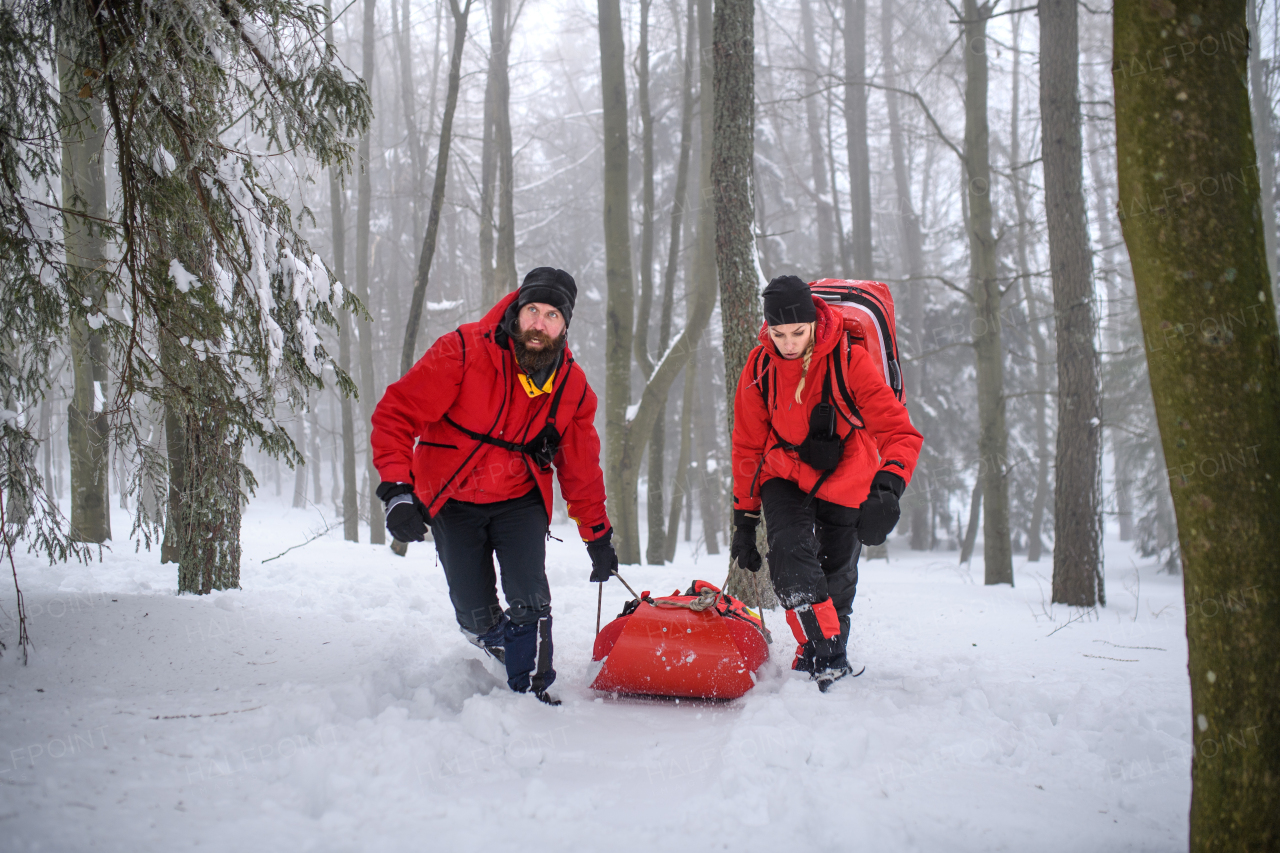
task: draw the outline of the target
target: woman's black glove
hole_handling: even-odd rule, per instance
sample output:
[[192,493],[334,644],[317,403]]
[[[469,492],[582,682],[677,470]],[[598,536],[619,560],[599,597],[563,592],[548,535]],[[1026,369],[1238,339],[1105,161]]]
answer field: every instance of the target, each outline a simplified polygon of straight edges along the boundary
[[425,507],[417,497],[411,484],[401,483],[381,482],[375,493],[385,504],[386,528],[398,542],[422,542],[428,527],[429,517]]
[[875,546],[882,545],[900,518],[899,498],[905,488],[905,481],[895,474],[883,470],[876,473],[873,479],[868,497],[860,506],[857,527],[858,538],[864,545]]
[[590,577],[590,582],[600,583],[607,582],[616,571],[619,564],[615,549],[611,544],[612,528],[599,538],[585,544],[592,563],[592,571]]
[[756,546],[756,531],[759,520],[759,512],[750,512],[743,510],[734,510],[734,531],[731,544],[731,559],[737,562],[738,566],[752,572],[758,572],[762,566],[762,558]]

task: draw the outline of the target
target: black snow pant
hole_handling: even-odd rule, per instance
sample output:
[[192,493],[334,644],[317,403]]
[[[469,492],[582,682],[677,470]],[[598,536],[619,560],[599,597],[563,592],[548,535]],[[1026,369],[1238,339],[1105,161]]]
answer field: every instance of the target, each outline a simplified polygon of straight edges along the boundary
[[[491,648],[502,647],[510,688],[519,692],[545,690],[555,679],[552,657],[550,590],[545,570],[545,547],[549,519],[538,487],[519,498],[487,504],[447,501],[430,522],[436,549],[444,569],[457,621],[466,633]],[[498,601],[494,559],[496,553],[507,610]]]
[[846,649],[850,628],[850,615],[856,591],[858,558],[862,547],[856,535],[857,509],[815,498],[805,505],[807,494],[791,481],[775,477],[761,485],[761,498],[767,533],[769,565],[775,592],[781,604],[789,610],[805,604],[816,604],[830,597],[840,623],[840,647]]

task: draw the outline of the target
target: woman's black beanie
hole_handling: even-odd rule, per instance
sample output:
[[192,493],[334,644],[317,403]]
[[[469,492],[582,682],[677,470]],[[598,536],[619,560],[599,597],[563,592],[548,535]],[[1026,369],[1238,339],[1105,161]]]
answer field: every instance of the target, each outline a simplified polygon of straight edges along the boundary
[[809,286],[801,279],[794,275],[784,275],[773,278],[763,292],[765,322],[771,326],[813,322],[816,321],[817,313]]

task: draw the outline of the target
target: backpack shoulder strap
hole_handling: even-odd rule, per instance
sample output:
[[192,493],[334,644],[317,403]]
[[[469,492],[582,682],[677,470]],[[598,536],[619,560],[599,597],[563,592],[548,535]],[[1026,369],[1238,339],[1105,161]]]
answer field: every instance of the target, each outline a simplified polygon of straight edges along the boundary
[[770,403],[770,389],[768,369],[771,363],[771,358],[767,352],[762,348],[755,361],[754,376],[763,398],[767,410]]
[[846,333],[844,340],[845,353],[843,358],[838,363],[835,358],[835,350],[832,351],[832,359],[829,372],[835,374],[836,384],[843,400],[848,408],[851,419],[845,418],[852,428],[858,429],[865,427],[865,423],[845,380],[845,370],[849,363],[851,354],[849,349],[852,345]]
[[562,368],[563,372],[562,379],[554,394],[547,414],[546,423],[552,426],[555,426],[556,415],[565,389],[569,383],[569,379],[574,361],[571,357],[567,357]]

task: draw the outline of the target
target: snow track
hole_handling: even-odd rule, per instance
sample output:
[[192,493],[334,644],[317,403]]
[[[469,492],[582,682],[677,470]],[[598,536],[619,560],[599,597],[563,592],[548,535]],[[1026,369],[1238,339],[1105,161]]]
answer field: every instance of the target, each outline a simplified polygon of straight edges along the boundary
[[[1051,559],[1016,567],[1017,589],[981,587],[980,569],[957,571],[952,553],[912,554],[895,537],[892,562],[863,563],[851,645],[868,672],[836,684],[828,694],[780,668],[793,650],[780,614],[770,614],[776,642],[757,689],[735,703],[652,701],[597,696],[585,686],[597,604],[585,552],[567,527],[548,546],[555,614],[559,709],[509,693],[457,631],[431,546],[413,546],[404,560],[381,548],[342,542],[340,530],[267,564],[260,562],[323,527],[317,515],[260,498],[245,513],[243,590],[198,598],[173,595],[177,569],[123,542],[92,566],[44,565],[27,555],[19,560],[36,649],[27,668],[15,656],[16,625],[0,616],[8,651],[0,662],[0,829],[6,850],[284,850],[357,851],[529,849],[979,851],[1169,851],[1185,849],[1190,766],[1190,713],[1181,583],[1134,559],[1126,544],[1108,540],[1109,606],[1095,616],[1046,605]],[[722,581],[720,558],[694,559],[683,543],[675,566],[625,570],[631,585],[664,594],[698,577]],[[606,586],[606,618],[619,611],[625,591]],[[11,589],[0,600],[14,616]]]

